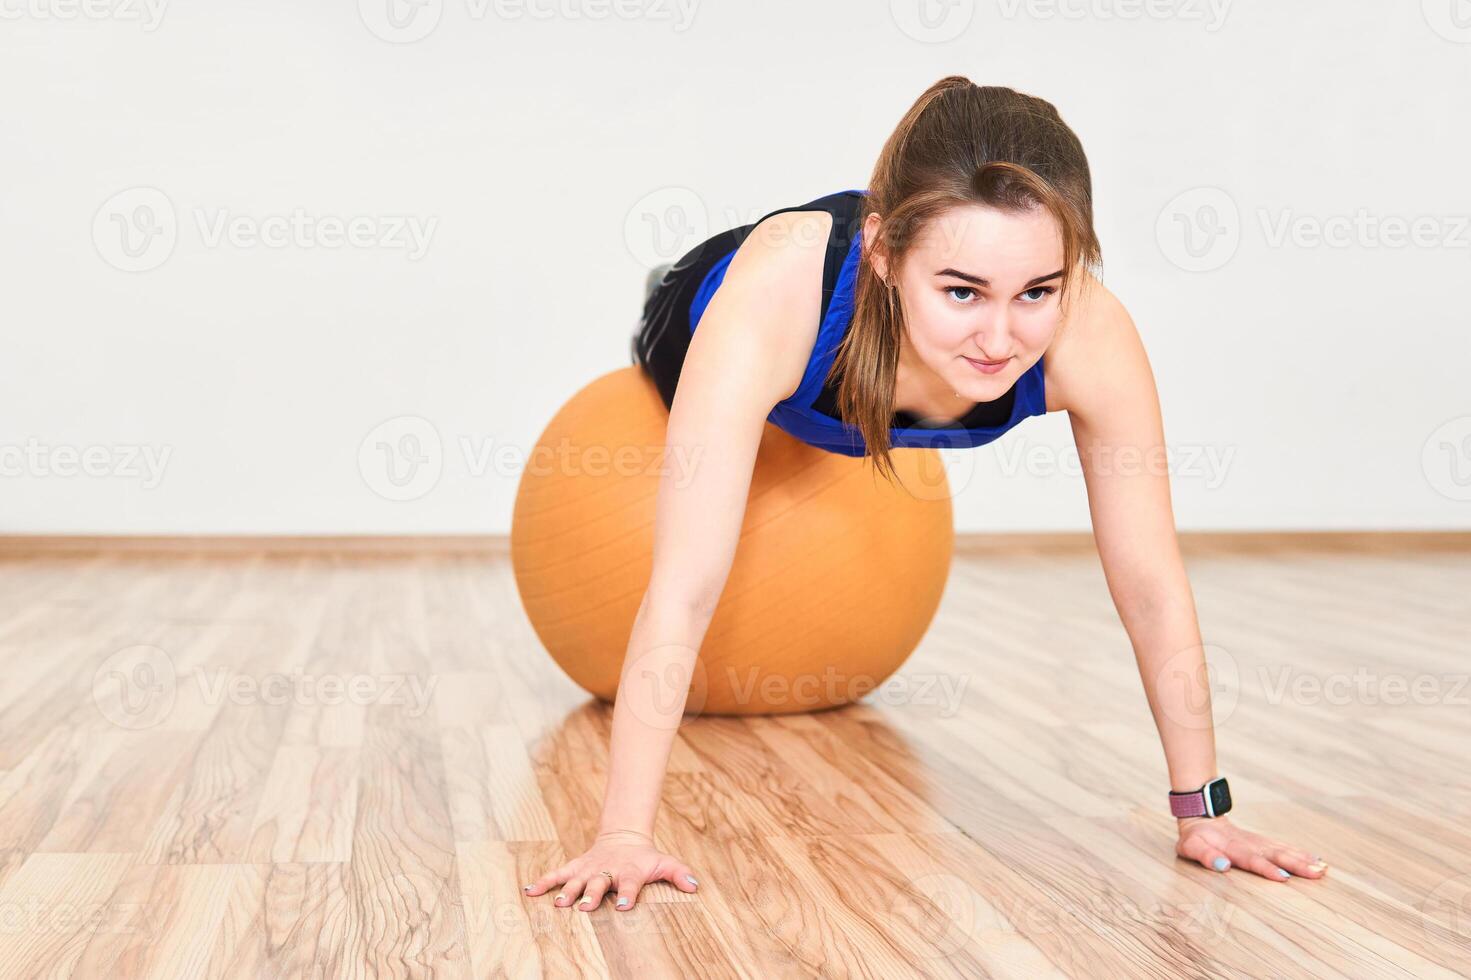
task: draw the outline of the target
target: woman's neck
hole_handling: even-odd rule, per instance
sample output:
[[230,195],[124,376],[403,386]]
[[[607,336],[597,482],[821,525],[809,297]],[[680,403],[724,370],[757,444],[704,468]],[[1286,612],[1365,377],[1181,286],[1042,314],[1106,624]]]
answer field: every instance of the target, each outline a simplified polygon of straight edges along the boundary
[[896,368],[894,405],[895,411],[906,411],[918,418],[934,421],[955,421],[967,415],[978,403],[956,393],[951,385],[921,362],[909,343],[906,335],[902,339]]

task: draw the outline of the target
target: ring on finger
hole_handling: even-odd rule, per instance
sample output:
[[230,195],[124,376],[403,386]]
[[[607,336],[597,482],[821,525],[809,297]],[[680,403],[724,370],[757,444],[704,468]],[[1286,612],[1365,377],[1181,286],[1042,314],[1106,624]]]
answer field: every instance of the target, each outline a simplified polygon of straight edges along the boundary
[[[585,905],[594,901],[594,897],[589,894],[585,893],[583,897],[577,904],[580,905]],[[599,874],[608,876],[610,887],[613,882],[613,877],[611,873],[606,871],[600,871]]]

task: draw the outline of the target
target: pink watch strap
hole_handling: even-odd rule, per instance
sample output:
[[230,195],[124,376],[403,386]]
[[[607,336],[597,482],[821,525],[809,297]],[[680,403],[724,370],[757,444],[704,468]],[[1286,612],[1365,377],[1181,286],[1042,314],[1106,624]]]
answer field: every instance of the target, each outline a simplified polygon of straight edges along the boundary
[[1186,793],[1179,793],[1171,792],[1169,798],[1172,815],[1178,818],[1201,816],[1205,816],[1207,812],[1203,789]]

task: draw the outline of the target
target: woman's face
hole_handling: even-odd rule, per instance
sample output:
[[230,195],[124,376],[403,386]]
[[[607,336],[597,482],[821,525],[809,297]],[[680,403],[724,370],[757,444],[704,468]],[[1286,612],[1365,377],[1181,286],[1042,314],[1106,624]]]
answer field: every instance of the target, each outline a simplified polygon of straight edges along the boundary
[[[1025,213],[1007,213],[980,204],[952,208],[930,222],[915,241],[897,273],[898,295],[907,328],[908,353],[936,375],[957,394],[970,401],[992,401],[1004,395],[1047,349],[1061,321],[1059,298],[1063,268],[1063,246],[1059,227],[1048,211],[1039,207]],[[872,241],[882,219],[872,214],[864,228],[865,241]],[[875,272],[890,275],[876,263]]]

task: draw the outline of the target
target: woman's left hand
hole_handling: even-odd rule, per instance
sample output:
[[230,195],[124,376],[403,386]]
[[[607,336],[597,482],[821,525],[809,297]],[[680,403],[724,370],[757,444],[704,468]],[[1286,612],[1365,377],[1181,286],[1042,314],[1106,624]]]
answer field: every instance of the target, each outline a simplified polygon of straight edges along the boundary
[[1287,881],[1290,877],[1321,878],[1328,867],[1321,858],[1299,849],[1237,827],[1222,816],[1213,818],[1197,817],[1180,820],[1176,851],[1179,856],[1196,861],[1208,868],[1223,872],[1234,866],[1252,872],[1274,881]]

